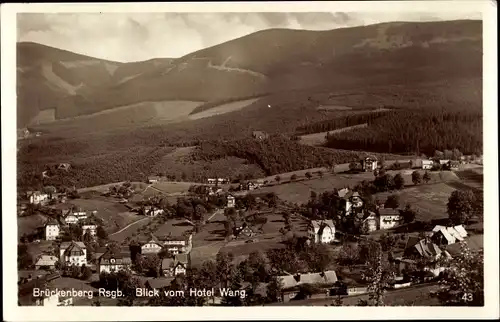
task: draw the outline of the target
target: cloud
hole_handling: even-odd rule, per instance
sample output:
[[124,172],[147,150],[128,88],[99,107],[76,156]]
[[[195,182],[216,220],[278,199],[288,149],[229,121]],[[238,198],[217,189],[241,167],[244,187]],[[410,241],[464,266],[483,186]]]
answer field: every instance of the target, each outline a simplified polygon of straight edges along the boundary
[[410,12],[406,13],[382,12],[369,13],[351,12],[290,12],[238,13],[28,13],[18,14],[18,41],[32,41],[100,58],[125,62],[145,60],[158,57],[179,57],[194,51],[211,46],[258,31],[271,28],[284,28],[318,30],[325,30],[391,21],[418,21],[464,19],[481,19],[480,15],[474,14],[461,15],[453,12],[435,14]]

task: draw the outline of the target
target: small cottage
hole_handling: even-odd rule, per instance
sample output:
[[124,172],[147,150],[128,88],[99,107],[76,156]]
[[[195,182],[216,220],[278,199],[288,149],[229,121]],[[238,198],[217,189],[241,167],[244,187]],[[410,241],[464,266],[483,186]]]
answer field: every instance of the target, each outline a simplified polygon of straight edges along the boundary
[[309,223],[308,230],[308,235],[311,241],[315,243],[329,243],[335,241],[335,227],[332,220],[313,220]]
[[57,262],[58,262],[58,258],[56,256],[48,255],[40,255],[36,261],[35,263],[35,267],[37,270],[42,269],[46,269],[51,270],[49,269],[54,269]]
[[69,242],[62,242],[60,246],[60,262],[69,265],[74,265],[78,266],[87,265],[87,250],[85,245],[83,242],[75,241]]
[[59,236],[60,232],[60,228],[59,223],[54,219],[52,219],[48,221],[45,226],[45,239],[48,240],[56,240]]
[[235,197],[231,195],[228,195],[227,198],[227,206],[225,207],[230,208],[234,208],[235,206]]
[[380,208],[379,210],[378,208],[379,216],[379,229],[390,229],[400,225],[403,223],[403,217],[398,209],[386,208]]

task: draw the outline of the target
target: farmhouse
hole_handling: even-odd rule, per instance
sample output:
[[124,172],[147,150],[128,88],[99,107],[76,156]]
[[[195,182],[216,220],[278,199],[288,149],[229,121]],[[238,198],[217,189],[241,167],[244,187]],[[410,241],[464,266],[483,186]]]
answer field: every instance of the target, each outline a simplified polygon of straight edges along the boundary
[[379,217],[379,229],[390,229],[402,224],[403,220],[403,218],[398,209],[384,208],[380,208],[378,209]]
[[45,203],[49,200],[49,196],[47,193],[43,193],[39,191],[28,191],[27,194],[28,199],[31,204],[41,204]]
[[87,250],[85,244],[82,242],[74,241],[69,242],[62,242],[60,246],[60,262],[65,263],[69,265],[74,265],[78,266],[87,265]]
[[428,170],[432,169],[434,162],[431,160],[422,160],[422,169],[424,170]]
[[156,236],[152,235],[151,234],[151,239],[143,245],[141,247],[141,253],[144,254],[159,253],[162,249],[163,246]]
[[153,184],[159,182],[161,179],[161,177],[157,176],[151,176],[149,177],[148,178],[148,182],[149,184]]
[[229,183],[229,179],[223,178],[208,178],[207,180],[208,184],[225,184]]
[[104,254],[99,257],[98,262],[98,273],[105,272],[109,273],[113,272],[117,272],[121,270],[127,270],[131,268],[132,262],[129,253],[121,252],[116,252],[110,249],[108,249]]
[[317,243],[329,243],[335,240],[335,227],[332,220],[312,220],[308,227],[308,236],[312,242]]
[[88,233],[92,236],[96,236],[97,229],[97,225],[93,224],[89,224],[85,225],[82,225],[83,236],[85,233],[90,232]]
[[365,171],[372,171],[376,170],[378,166],[378,162],[376,158],[374,157],[367,157],[365,158],[360,160],[362,170]]
[[45,239],[48,240],[56,240],[60,233],[60,228],[59,224],[56,220],[52,219],[47,222],[45,226]]
[[448,227],[437,225],[432,230],[433,233],[431,237],[432,241],[439,246],[444,245],[450,245],[455,243],[463,241],[467,236],[467,232],[464,227],[460,225],[452,227]]
[[407,242],[404,252],[404,257],[410,259],[421,259],[419,258],[437,259],[441,255],[442,251],[437,245],[433,243],[430,239],[426,238],[410,237]]
[[297,286],[305,284],[320,286],[334,285],[338,280],[335,271],[326,271],[322,273],[312,273],[291,275],[277,276],[277,278],[282,287],[281,295],[281,299],[283,302],[287,302],[293,299],[298,293]]
[[176,276],[182,274],[186,274],[188,263],[188,259],[186,254],[178,254],[171,258],[163,258],[161,265],[162,274],[166,277]]
[[53,269],[55,268],[55,264],[58,262],[58,258],[56,256],[48,255],[40,255],[36,261],[35,263],[35,267],[37,270],[40,269]]
[[252,137],[255,139],[262,140],[270,138],[268,137],[270,136],[266,133],[262,131],[253,131],[252,133]]
[[156,217],[156,216],[164,213],[164,210],[160,208],[158,208],[154,206],[145,206],[141,208],[141,213],[146,216],[152,217]]
[[231,195],[228,195],[227,198],[227,206],[225,207],[230,208],[234,208],[235,206],[235,197]]

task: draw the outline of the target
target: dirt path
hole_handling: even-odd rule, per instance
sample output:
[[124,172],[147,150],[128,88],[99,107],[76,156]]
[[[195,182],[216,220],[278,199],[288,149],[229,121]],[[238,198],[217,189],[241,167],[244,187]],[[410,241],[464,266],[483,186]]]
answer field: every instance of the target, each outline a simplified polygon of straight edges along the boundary
[[131,223],[120,230],[114,233],[109,235],[110,238],[112,236],[120,233],[132,226],[138,223],[146,220],[150,218],[146,217],[141,219],[140,219]]

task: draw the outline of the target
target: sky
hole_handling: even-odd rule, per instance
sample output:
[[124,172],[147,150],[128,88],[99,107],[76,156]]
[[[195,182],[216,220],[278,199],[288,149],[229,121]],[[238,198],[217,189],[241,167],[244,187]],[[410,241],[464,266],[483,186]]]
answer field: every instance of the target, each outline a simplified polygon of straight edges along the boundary
[[453,12],[429,13],[403,12],[374,12],[370,13],[352,12],[310,12],[220,13],[157,13],[19,13],[17,17],[17,41],[26,41],[35,42],[98,58],[122,62],[140,61],[155,58],[177,58],[192,52],[255,32],[271,28],[283,28],[317,30],[328,30],[337,28],[358,26],[391,21],[430,21],[464,19],[481,19],[481,14]]

